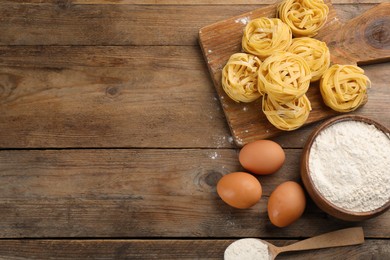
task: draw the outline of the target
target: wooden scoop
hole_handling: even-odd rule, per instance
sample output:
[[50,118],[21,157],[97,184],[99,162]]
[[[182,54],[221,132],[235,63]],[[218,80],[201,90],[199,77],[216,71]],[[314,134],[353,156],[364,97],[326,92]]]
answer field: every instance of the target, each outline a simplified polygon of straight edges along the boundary
[[[271,259],[275,259],[277,255],[283,252],[307,250],[324,248],[345,246],[361,244],[364,243],[364,238],[363,229],[360,227],[355,227],[353,228],[349,228],[327,233],[304,240],[298,242],[287,246],[282,247],[278,247],[265,241],[260,239],[256,239],[259,243],[263,243],[268,245],[269,254]],[[237,241],[229,246],[225,251],[229,250],[230,246],[237,242]]]

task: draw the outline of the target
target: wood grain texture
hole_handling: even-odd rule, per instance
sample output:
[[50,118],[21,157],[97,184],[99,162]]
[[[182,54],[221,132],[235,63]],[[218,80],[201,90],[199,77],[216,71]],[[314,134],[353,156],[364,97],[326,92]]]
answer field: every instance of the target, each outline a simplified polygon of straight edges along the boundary
[[[327,216],[310,201],[302,219],[286,229],[273,228],[266,215],[266,202],[271,191],[284,180],[299,180],[300,149],[287,149],[287,163],[276,175],[261,179],[264,191],[262,201],[251,210],[235,210],[225,205],[217,196],[214,187],[221,176],[232,171],[242,170],[238,163],[237,152],[197,41],[200,27],[264,6],[274,1],[208,0],[2,0],[0,7],[0,259],[221,259],[224,249],[236,238],[255,236],[266,238],[280,246],[292,243],[299,239],[350,226],[362,225],[368,238],[363,246],[305,252],[283,255],[279,259],[366,259],[370,258],[385,259],[389,254],[389,213],[363,223],[346,223]],[[357,113],[371,117],[390,127],[388,108],[390,72],[388,63],[364,67],[373,82],[368,104]],[[346,21],[384,0],[334,0],[339,20]],[[301,148],[316,124],[273,138],[284,147]]]
[[[141,5],[90,5],[52,4],[32,4],[0,3],[0,16],[3,20],[0,24],[0,45],[197,45],[197,32],[200,27],[207,25],[210,21],[214,22],[236,14],[245,10],[249,10],[255,8],[251,5],[234,7],[224,5],[218,7],[219,11],[215,12],[216,8],[211,8],[207,6],[195,6],[190,8],[182,5],[175,6]],[[23,33],[14,33],[18,31]]]
[[310,200],[302,218],[292,225],[282,229],[273,226],[268,219],[266,211],[268,197],[275,187],[284,181],[291,180],[299,181],[300,149],[287,149],[285,165],[275,175],[259,177],[263,190],[263,197],[253,208],[246,210],[233,209],[221,201],[215,190],[216,184],[223,175],[230,172],[244,170],[239,166],[237,150],[231,149],[142,149],[112,150],[26,150],[0,151],[0,180],[2,184],[0,200],[0,225],[2,238],[38,237],[148,237],[152,238],[165,237],[275,237],[280,238],[312,236],[334,230],[352,226],[363,226],[366,237],[379,238],[390,238],[390,211],[376,218],[359,223],[348,223],[330,217],[316,207],[314,203]]
[[[233,147],[232,138],[215,91],[198,47],[194,46],[136,46],[132,47],[38,46],[1,46],[0,51],[0,126],[0,148],[77,147],[200,147],[229,148]],[[386,108],[390,95],[387,84],[390,80],[389,64],[379,64],[364,67],[368,76],[372,79],[373,87],[369,91],[369,100],[365,107],[355,113],[374,118],[390,128],[390,118]],[[308,127],[281,136],[274,139],[285,147],[302,147],[313,127]]]
[[326,42],[329,47],[333,63],[344,64],[367,64],[390,61],[390,3],[381,3],[346,23],[336,22],[332,24],[331,30],[323,30],[318,36],[318,38]]
[[[232,146],[229,133],[218,100],[207,76],[207,70],[200,56],[199,49],[194,47],[184,48],[165,47],[87,48],[83,47],[13,48],[1,47],[1,62],[0,73],[0,123],[2,130],[0,134],[0,147],[7,148],[38,147],[177,147]],[[83,146],[83,139],[88,140]]]
[[[45,4],[68,5],[131,5],[180,5],[184,6],[205,5],[255,5],[260,3],[263,4],[273,4],[278,0],[248,0],[244,1],[240,0],[199,0],[195,1],[191,0],[3,0],[3,2],[10,3],[22,3],[24,4],[29,3],[40,4],[45,3]],[[377,3],[384,2],[381,0],[333,0],[332,3],[345,4],[356,4]]]
[[[68,1],[53,1],[53,4],[19,4],[14,1],[0,2],[0,15],[1,19],[0,28],[0,45],[128,45],[198,45],[198,30],[207,25],[265,6],[260,4],[256,5],[196,5],[192,6],[178,5],[107,5],[103,4],[87,5],[72,4]],[[372,4],[359,4],[345,5],[335,5],[340,19],[348,19],[374,5]]]
[[[96,240],[91,241],[81,240],[69,240],[61,241],[44,239],[46,240],[3,240],[0,244],[0,259],[5,259],[9,260],[16,259],[20,260],[25,259],[86,259],[90,258],[95,259],[218,259],[222,259],[226,247],[236,240],[227,240],[219,239],[211,240],[193,239],[185,240]],[[370,240],[365,241],[363,245],[298,252],[281,254],[277,259],[381,259],[385,259],[390,253],[389,243],[385,240]],[[282,246],[296,242],[298,240],[269,240],[269,242]]]
[[[276,17],[277,4],[275,4],[246,13],[207,26],[199,30],[199,41],[212,78],[235,142],[239,146],[260,139],[270,138],[284,133],[272,125],[261,111],[261,98],[251,103],[238,103],[229,98],[224,91],[221,84],[222,70],[230,56],[235,53],[242,52],[241,42],[243,29],[248,21],[260,17]],[[362,61],[373,63],[390,59],[390,51],[387,47],[387,35],[378,40],[382,45],[375,48],[365,48],[372,45],[365,46],[362,39],[372,39],[371,34],[364,37],[358,36],[359,34],[350,33],[351,27],[355,24],[359,25],[355,32],[368,32],[362,24],[367,23],[369,29],[376,23],[381,24],[373,27],[380,29],[379,34],[386,35],[386,22],[382,26],[382,21],[387,21],[387,14],[390,10],[388,4],[382,4],[366,12],[345,25],[339,21],[336,11],[328,1],[329,11],[327,22],[315,38],[325,42],[329,45],[332,63],[351,64]],[[324,105],[319,89],[318,82],[312,84],[306,95],[310,101],[312,109],[305,125],[336,115],[337,113]],[[344,46],[349,43],[352,50],[340,58],[341,49],[338,44]],[[359,48],[366,49],[354,54]]]

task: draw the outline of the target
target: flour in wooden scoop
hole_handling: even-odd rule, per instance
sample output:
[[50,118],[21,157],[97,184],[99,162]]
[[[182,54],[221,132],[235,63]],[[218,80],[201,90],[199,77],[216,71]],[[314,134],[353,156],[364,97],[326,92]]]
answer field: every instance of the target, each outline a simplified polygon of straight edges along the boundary
[[241,239],[236,241],[229,246],[225,251],[224,256],[224,260],[269,260],[270,256],[269,252],[268,245],[257,239],[251,238]]
[[388,202],[390,198],[390,137],[372,125],[363,122],[355,121],[344,121],[332,125],[324,129],[315,139],[310,150],[309,161],[310,174],[316,189],[331,203],[343,209],[355,212],[367,212],[379,208]]

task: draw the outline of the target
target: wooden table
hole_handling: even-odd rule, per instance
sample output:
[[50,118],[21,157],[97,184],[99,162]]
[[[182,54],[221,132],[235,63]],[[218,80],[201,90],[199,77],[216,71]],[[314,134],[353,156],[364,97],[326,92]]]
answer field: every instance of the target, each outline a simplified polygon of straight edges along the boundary
[[[364,245],[280,255],[280,259],[388,259],[390,252],[390,212],[373,219],[358,223],[350,223],[332,218],[323,212],[310,200],[302,218],[292,225],[282,229],[273,226],[267,218],[266,207],[269,194],[280,183],[287,180],[299,180],[299,163],[303,145],[315,124],[273,139],[283,146],[287,158],[283,168],[277,174],[262,179],[264,197],[256,206],[247,210],[236,210],[225,205],[216,194],[215,186],[221,175],[241,170],[238,160],[238,148],[232,143],[232,138],[198,43],[198,30],[204,26],[270,4],[273,0],[258,1],[224,0],[124,0],[120,1],[86,0],[2,0],[0,7],[0,259],[94,258],[101,259],[222,259],[225,248],[236,239],[244,237],[260,237],[279,245],[286,245],[298,240],[346,227],[363,226],[366,239]],[[367,116],[390,128],[390,63],[363,66],[372,83],[367,106],[354,113]],[[346,21],[384,0],[334,0],[340,20]]]

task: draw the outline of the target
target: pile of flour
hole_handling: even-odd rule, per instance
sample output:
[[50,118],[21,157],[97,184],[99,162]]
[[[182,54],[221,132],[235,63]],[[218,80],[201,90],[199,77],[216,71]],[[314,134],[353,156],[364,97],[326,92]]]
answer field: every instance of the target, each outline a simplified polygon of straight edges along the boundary
[[225,251],[224,256],[224,260],[270,260],[270,255],[268,249],[268,245],[256,239],[252,238],[246,238],[238,240],[230,245]]
[[328,201],[341,208],[356,212],[365,212],[377,209],[385,204],[390,198],[390,137],[372,125],[366,123],[355,121],[344,121],[332,125],[323,130],[315,139],[311,148],[309,158],[309,164],[310,174],[315,186],[319,191]]

